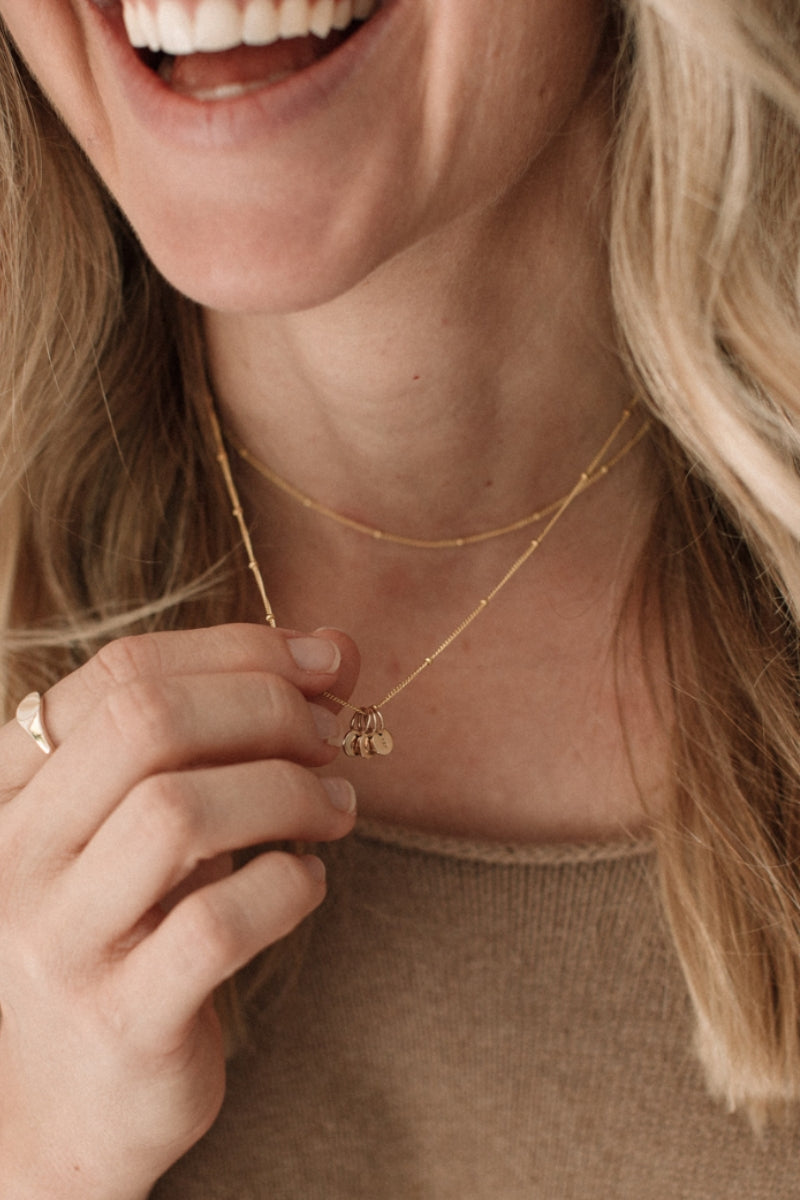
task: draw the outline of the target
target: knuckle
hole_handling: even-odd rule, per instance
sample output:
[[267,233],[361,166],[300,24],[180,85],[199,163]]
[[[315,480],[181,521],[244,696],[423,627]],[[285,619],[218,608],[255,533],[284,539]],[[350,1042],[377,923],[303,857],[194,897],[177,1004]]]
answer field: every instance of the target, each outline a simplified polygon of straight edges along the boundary
[[327,889],[325,883],[314,883],[306,869],[295,855],[281,851],[274,851],[269,853],[269,880],[272,905],[270,920],[270,940],[274,942],[288,935],[319,906],[325,897]]
[[306,707],[298,691],[282,677],[275,675],[264,676],[263,701],[264,720],[277,737],[288,737],[304,722],[302,709]]
[[130,794],[129,800],[135,814],[137,829],[144,839],[158,848],[159,853],[183,859],[191,849],[196,849],[202,833],[202,825],[195,796],[189,780],[178,773],[165,773],[148,777],[136,786]]
[[258,663],[263,663],[265,652],[278,636],[275,630],[265,624],[258,624],[235,622],[213,628],[216,635],[225,639],[225,648],[235,661],[257,667]]
[[308,770],[290,759],[277,758],[269,761],[266,768],[266,779],[267,789],[270,796],[284,796],[294,803],[299,803],[307,796],[314,785],[313,778]]
[[280,796],[283,803],[292,811],[295,825],[294,836],[303,841],[326,841],[340,838],[350,827],[356,815],[335,807],[321,779],[308,769],[291,760],[275,759],[268,764],[267,787],[269,796]]
[[314,886],[308,873],[296,856],[285,851],[274,851],[269,854],[269,863],[274,891],[281,909],[281,915],[287,931],[319,902],[319,888]]
[[123,744],[152,756],[164,752],[178,742],[180,731],[180,722],[173,696],[164,682],[156,678],[140,678],[124,686],[109,692],[105,700],[106,711],[115,735]]
[[241,937],[235,917],[228,904],[222,904],[218,894],[201,890],[194,893],[182,902],[182,941],[185,954],[189,962],[202,961],[216,965],[223,973],[228,965],[238,961]]
[[151,634],[124,636],[108,643],[98,651],[89,664],[97,674],[100,684],[106,687],[125,685],[143,676],[160,674],[161,670],[161,659],[157,637]]
[[26,994],[38,996],[73,993],[77,995],[90,984],[91,972],[89,963],[72,946],[69,938],[65,938],[63,922],[52,913],[39,911],[35,920],[29,912],[15,919],[6,921],[6,943],[3,954],[4,977],[9,984],[13,979],[16,989],[22,989]]

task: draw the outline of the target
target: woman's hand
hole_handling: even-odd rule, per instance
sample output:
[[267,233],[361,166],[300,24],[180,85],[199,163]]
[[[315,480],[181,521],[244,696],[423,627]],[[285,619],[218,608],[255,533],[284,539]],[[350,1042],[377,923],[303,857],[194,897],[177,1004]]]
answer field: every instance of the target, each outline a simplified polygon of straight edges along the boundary
[[204,1133],[217,1114],[225,1090],[221,1035],[211,998],[214,988],[264,948],[286,934],[321,902],[325,889],[322,863],[275,851],[262,854],[233,872],[229,853],[238,848],[291,839],[321,841],[340,838],[353,827],[353,797],[349,786],[320,780],[311,769],[330,763],[337,753],[325,740],[336,728],[331,711],[310,701],[328,687],[348,694],[357,673],[357,652],[347,637],[333,632],[307,637],[252,625],[122,638],[46,693],[44,714],[54,751],[48,758],[14,721],[0,730],[0,1174],[4,1199],[140,1200],[158,1177]]

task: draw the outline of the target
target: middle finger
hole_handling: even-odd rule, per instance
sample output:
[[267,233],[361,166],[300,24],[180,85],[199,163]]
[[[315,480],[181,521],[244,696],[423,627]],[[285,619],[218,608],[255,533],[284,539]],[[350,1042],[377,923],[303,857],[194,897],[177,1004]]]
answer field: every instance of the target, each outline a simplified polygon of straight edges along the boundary
[[305,700],[300,692],[280,676],[258,673],[140,680],[111,692],[89,714],[42,767],[14,803],[24,808],[29,831],[42,856],[77,854],[131,789],[148,776],[199,765],[285,757],[307,766],[321,766],[333,760],[337,751],[324,740],[335,733],[336,721],[332,714]]

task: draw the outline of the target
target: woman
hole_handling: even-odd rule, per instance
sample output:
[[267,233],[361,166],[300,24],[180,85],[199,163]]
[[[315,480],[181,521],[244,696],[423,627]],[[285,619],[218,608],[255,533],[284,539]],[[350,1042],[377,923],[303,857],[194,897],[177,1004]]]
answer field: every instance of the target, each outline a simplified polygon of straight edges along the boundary
[[[633,0],[617,8],[594,0],[387,0],[383,4],[290,0],[3,0],[3,519],[6,725],[1,732],[0,1160],[5,1197],[442,1197],[795,1195],[798,1151],[797,704],[798,129],[800,125],[800,14],[784,0]],[[211,998],[237,972],[221,1022]],[[225,1079],[223,1023],[236,1046]]]

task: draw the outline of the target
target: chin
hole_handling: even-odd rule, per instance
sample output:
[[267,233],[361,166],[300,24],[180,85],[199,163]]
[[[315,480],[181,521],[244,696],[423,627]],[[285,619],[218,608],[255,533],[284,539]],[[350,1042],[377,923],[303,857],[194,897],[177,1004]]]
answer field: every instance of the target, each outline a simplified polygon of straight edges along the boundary
[[418,232],[401,206],[382,190],[345,195],[346,201],[335,202],[330,188],[321,193],[297,179],[282,193],[270,189],[270,178],[259,176],[225,177],[221,171],[213,181],[198,180],[192,190],[185,172],[166,166],[159,179],[154,173],[119,191],[116,198],[147,255],[171,286],[202,307],[228,312],[285,314],[322,306],[351,291],[415,240]]
[[162,276],[179,292],[203,308],[223,312],[283,314],[308,310],[331,302],[355,288],[367,278],[378,264],[380,256],[366,254],[362,248],[351,247],[348,252],[310,254],[305,246],[293,252],[292,247],[268,237],[258,241],[245,236],[238,243],[228,237],[225,241],[209,239],[187,252],[187,239],[148,238],[140,236],[144,250]]

